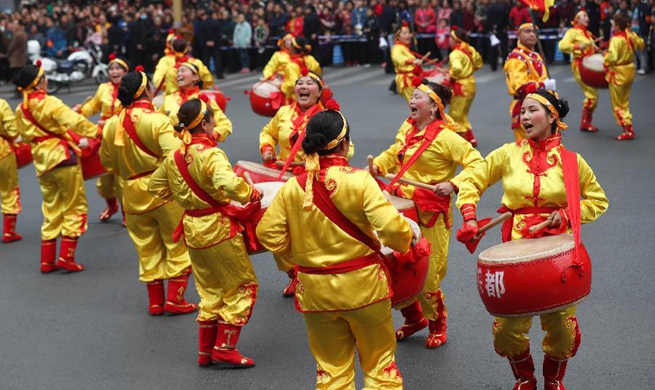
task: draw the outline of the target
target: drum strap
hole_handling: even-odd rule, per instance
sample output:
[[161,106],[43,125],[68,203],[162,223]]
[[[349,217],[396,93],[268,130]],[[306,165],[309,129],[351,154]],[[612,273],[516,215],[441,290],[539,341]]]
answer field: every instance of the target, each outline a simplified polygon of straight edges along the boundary
[[576,153],[566,150],[563,145],[560,148],[563,170],[565,190],[569,212],[570,220],[574,238],[576,257],[579,252],[580,242],[580,232],[581,220],[580,199],[579,178],[577,157]]
[[[423,137],[423,141],[411,158],[404,165],[400,160],[402,167],[393,180],[389,183],[389,187],[393,186],[409,169],[429,146],[436,138],[443,129],[441,125],[443,120],[436,120],[427,126]],[[413,138],[417,128],[415,124],[408,134],[405,140],[405,145],[401,151],[403,154],[409,147],[411,138]]]

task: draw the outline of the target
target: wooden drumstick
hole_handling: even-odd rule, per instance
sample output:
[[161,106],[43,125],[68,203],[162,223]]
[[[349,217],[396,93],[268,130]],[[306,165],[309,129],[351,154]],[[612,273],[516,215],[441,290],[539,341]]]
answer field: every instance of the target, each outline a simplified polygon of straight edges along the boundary
[[486,225],[480,228],[475,238],[474,239],[476,240],[483,234],[487,231],[500,224],[501,224],[512,217],[512,213],[511,212],[507,212],[502,214],[498,217],[490,222]]
[[[434,191],[435,187],[435,186],[412,180],[403,178],[396,180],[401,183],[411,185],[432,191]],[[392,174],[388,174],[384,177],[389,180],[394,180],[397,176]]]
[[79,113],[81,112],[81,108],[86,104],[92,100],[93,98],[92,96],[88,96],[80,105],[79,107],[75,112]]
[[250,172],[243,172],[243,177],[250,186],[255,187],[255,185],[249,173]]
[[372,155],[368,155],[367,157],[368,169],[371,176],[376,177],[373,166],[374,157]]
[[538,224],[534,225],[529,228],[529,233],[533,234],[534,233],[541,230],[546,228],[551,224],[552,220],[550,218]]
[[[302,162],[292,162],[291,161],[290,166],[302,166],[305,164],[303,160]],[[286,162],[282,161],[277,160],[276,162],[275,160],[275,164],[280,167],[284,167],[285,163]]]

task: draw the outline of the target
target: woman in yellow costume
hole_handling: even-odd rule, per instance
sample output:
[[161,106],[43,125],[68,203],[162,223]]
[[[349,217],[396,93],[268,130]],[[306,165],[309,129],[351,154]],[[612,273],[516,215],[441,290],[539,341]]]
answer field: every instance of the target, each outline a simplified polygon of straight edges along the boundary
[[273,54],[265,67],[264,66],[263,75],[264,79],[270,79],[279,74],[281,76],[285,67],[290,61],[290,56],[292,44],[294,38],[292,34],[287,34],[276,43],[280,49]]
[[322,76],[322,70],[317,60],[310,54],[311,50],[311,46],[307,44],[303,37],[295,37],[291,39],[290,57],[289,61],[283,69],[283,80],[280,88],[286,99],[287,104],[293,103],[296,97],[295,92],[295,86],[296,82],[303,72],[305,68],[318,76]]
[[239,177],[235,175],[225,153],[217,147],[215,115],[205,96],[201,94],[200,99],[193,98],[183,104],[178,112],[179,123],[175,126],[176,134],[184,143],[180,150],[170,154],[152,176],[149,185],[151,195],[164,200],[174,200],[186,210],[181,225],[193,266],[194,277],[201,299],[198,318],[199,334],[199,365],[205,367],[215,363],[241,368],[254,366],[254,360],[241,356],[236,347],[242,327],[248,323],[258,293],[258,282],[241,234],[239,222],[229,215],[237,209],[229,204],[232,199],[243,204],[260,199],[260,193]]
[[[106,121],[113,116],[119,113],[122,108],[117,96],[121,81],[124,74],[131,69],[126,59],[110,54],[109,75],[110,81],[99,86],[97,91],[91,100],[82,105],[75,106],[73,110],[80,113],[85,117],[88,118],[101,112],[101,116],[98,125],[102,129]],[[106,200],[107,206],[98,217],[101,222],[106,222],[118,211],[120,195],[120,179],[115,175],[109,174],[99,177],[96,184],[97,190],[99,195]]]
[[[307,125],[307,134],[302,144],[306,159],[308,173],[288,181],[279,191],[257,227],[257,235],[262,245],[275,254],[281,269],[297,268],[296,308],[304,315],[310,349],[317,363],[316,389],[355,388],[355,351],[358,351],[360,365],[364,374],[364,389],[403,389],[402,377],[396,365],[394,356],[396,348],[391,312],[390,293],[387,276],[375,252],[369,246],[379,244],[373,232],[377,231],[379,239],[387,246],[399,252],[408,252],[412,238],[412,233],[408,223],[386,199],[374,179],[366,171],[349,168],[347,156],[350,136],[348,124],[331,100],[326,110],[314,116]],[[351,224],[357,232],[356,236],[344,232],[343,225]]]
[[583,109],[580,130],[588,132],[597,132],[599,129],[592,124],[593,117],[593,113],[597,106],[598,100],[598,92],[597,88],[587,85],[581,80],[580,70],[584,57],[596,53],[598,49],[595,44],[595,37],[587,29],[589,22],[589,17],[585,10],[581,9],[575,16],[573,22],[573,28],[568,29],[559,43],[559,49],[564,53],[572,55],[571,70],[585,97],[583,104]]
[[[499,212],[511,211],[514,216],[503,225],[503,242],[570,232],[570,217],[563,177],[563,158],[565,150],[561,142],[561,131],[568,127],[560,120],[568,113],[568,104],[546,91],[541,90],[526,96],[522,103],[521,123],[526,132],[528,139],[506,144],[488,155],[485,160],[461,186],[456,204],[462,213],[465,223],[457,234],[457,239],[468,244],[474,242],[478,231],[476,208],[482,194],[496,182],[501,181],[504,191]],[[541,327],[546,333],[542,346],[544,353],[543,372],[546,390],[564,390],[563,382],[568,360],[575,355],[580,342],[580,335],[576,313],[576,305],[561,311],[540,315]],[[516,380],[514,390],[537,390],[537,381],[534,375],[534,364],[530,351],[528,334],[532,323],[532,317],[495,318],[493,326],[494,348],[500,356],[507,357]],[[583,224],[594,221],[605,212],[608,206],[608,201],[593,172],[581,156],[568,152],[577,160],[579,181],[579,191],[582,198],[580,202],[580,219]],[[552,221],[546,229],[530,234],[529,228],[546,220]]]
[[[417,298],[401,310],[406,322],[396,333],[397,340],[403,340],[429,325],[429,333],[425,344],[427,348],[437,348],[447,341],[447,313],[444,295],[440,286],[446,275],[449,242],[452,223],[451,197],[468,174],[483,162],[481,155],[471,144],[453,131],[457,126],[445,114],[443,101],[449,101],[451,92],[448,88],[422,80],[414,79],[415,88],[409,104],[410,116],[400,127],[396,136],[396,142],[374,159],[373,173],[383,175],[395,173],[402,177],[435,186],[433,192],[405,184],[398,185],[392,180],[389,192],[416,202],[422,236],[431,244],[430,262],[425,286]],[[457,166],[463,167],[462,173],[456,175]]]
[[513,98],[509,108],[511,123],[511,127],[517,141],[526,138],[525,131],[521,128],[520,119],[521,102],[526,95],[535,91],[541,88],[552,91],[556,90],[556,80],[548,78],[548,74],[546,68],[546,64],[540,54],[534,50],[538,39],[537,32],[532,23],[525,23],[519,26],[517,34],[518,38],[517,47],[510,52],[507,58],[503,69],[505,73],[508,92]]
[[18,175],[18,170],[15,151],[15,144],[19,136],[16,126],[15,115],[6,100],[0,98],[0,187],[1,209],[3,216],[3,232],[2,243],[8,243],[21,240],[22,236],[16,232],[16,228],[17,216],[22,210],[20,199],[20,193]]
[[614,19],[615,31],[609,43],[609,48],[604,56],[604,63],[608,70],[606,76],[609,86],[610,98],[614,116],[618,125],[623,128],[623,133],[615,138],[617,140],[630,140],[634,139],[634,131],[632,123],[632,115],[629,108],[629,99],[635,75],[634,54],[636,50],[642,50],[644,46],[644,41],[634,32],[629,30],[631,24],[631,20],[629,16],[624,14],[615,14]]
[[[109,172],[120,176],[123,181],[123,202],[128,232],[135,246],[139,259],[140,281],[146,283],[149,297],[149,311],[150,315],[175,314],[187,314],[197,310],[197,306],[186,301],[184,296],[188,283],[188,276],[191,272],[191,263],[186,247],[183,242],[174,242],[172,235],[183,213],[183,209],[173,201],[153,198],[146,189],[153,173],[169,153],[178,149],[182,143],[174,137],[173,123],[165,115],[155,112],[151,102],[152,96],[151,83],[138,65],[137,70],[124,75],[117,95],[124,109],[106,122],[100,152],[101,162]],[[165,301],[164,279],[168,279],[168,294]]]
[[177,75],[177,71],[180,65],[185,62],[193,63],[197,67],[199,75],[204,87],[208,88],[212,87],[214,83],[212,74],[200,59],[188,55],[189,45],[186,39],[176,36],[172,41],[170,45],[173,56],[167,55],[160,60],[153,75],[153,81],[156,87],[155,96],[162,90],[165,96],[172,94],[178,90]]
[[408,101],[412,98],[414,87],[411,80],[415,77],[421,77],[422,73],[421,65],[423,64],[422,59],[416,58],[410,49],[411,40],[413,35],[409,26],[403,21],[403,25],[396,31],[395,36],[396,40],[391,50],[391,58],[395,68],[396,77],[395,78],[397,92]]
[[[60,100],[55,97],[47,95],[47,78],[38,60],[36,65],[26,65],[14,82],[25,98],[16,111],[16,123],[23,140],[30,143],[36,172],[43,196],[42,210],[44,217],[41,229],[41,273],[49,273],[61,269],[71,272],[83,271],[84,267],[75,261],[75,252],[79,238],[87,230],[87,217],[88,209],[81,167],[79,161],[80,150],[67,133],[69,129],[82,137],[96,137],[99,133],[98,127],[68,107]],[[60,256],[55,264],[57,240],[61,236]]]
[[450,105],[449,113],[451,117],[457,125],[456,132],[469,142],[475,147],[477,144],[468,115],[475,97],[476,91],[476,86],[474,73],[482,67],[483,63],[481,55],[469,44],[468,34],[464,29],[456,27],[451,31],[450,40],[450,46],[452,50],[449,56],[449,74],[452,85],[453,95]]
[[[171,94],[165,97],[163,106],[159,108],[160,112],[164,113],[171,118],[174,124],[178,124],[178,118],[177,114],[182,104],[191,99],[198,97],[203,87],[203,82],[200,77],[200,68],[192,62],[182,62],[177,69],[177,80],[178,90]],[[215,130],[218,142],[224,142],[232,132],[232,123],[212,98],[208,103],[212,109],[214,116]]]

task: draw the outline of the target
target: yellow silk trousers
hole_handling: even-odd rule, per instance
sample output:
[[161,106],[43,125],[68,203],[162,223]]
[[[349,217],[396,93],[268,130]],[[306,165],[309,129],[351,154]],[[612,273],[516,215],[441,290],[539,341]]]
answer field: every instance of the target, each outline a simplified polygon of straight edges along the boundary
[[0,159],[0,188],[1,210],[3,214],[18,214],[21,212],[20,193],[19,189],[18,172],[15,155],[16,154],[12,153]]
[[611,105],[613,110],[613,114],[617,123],[620,126],[625,126],[632,125],[632,115],[629,109],[629,101],[632,85],[632,81],[623,85],[617,85],[613,83],[609,82],[609,89]]
[[77,164],[70,166],[55,168],[46,172],[38,178],[43,197],[42,210],[44,218],[41,229],[42,240],[53,240],[61,236],[72,237],[79,237],[87,230],[87,218],[88,208],[81,166]]
[[236,236],[211,247],[200,249],[189,248],[189,253],[193,267],[193,274],[201,300],[199,305],[200,311],[198,317],[198,321],[207,321],[216,320],[219,316],[222,321],[238,326],[245,326],[249,319],[258,294],[258,282],[241,234],[237,234]]
[[[542,343],[542,348],[545,354],[556,359],[566,359],[572,357],[577,349],[576,336],[578,332],[578,325],[576,315],[576,305],[561,311],[540,315],[541,327],[546,333]],[[529,347],[529,340],[528,333],[532,324],[532,317],[520,317],[504,318],[496,317],[493,326],[494,348],[501,357],[513,357],[523,354]]]
[[574,60],[571,64],[571,70],[573,74],[576,81],[580,87],[585,97],[583,104],[583,109],[588,110],[593,112],[596,109],[598,101],[598,91],[597,89],[586,84],[582,81],[579,68],[579,62]]
[[139,259],[139,280],[146,283],[161,279],[168,279],[177,277],[185,273],[187,269],[191,264],[190,258],[184,241],[173,242],[172,235],[182,217],[183,209],[175,202],[170,202],[153,210],[138,214],[126,214],[127,229],[136,249]]
[[304,313],[310,349],[317,363],[317,377],[316,388],[320,390],[355,390],[355,350],[358,354],[360,365],[364,374],[364,390],[383,389],[403,389],[402,377],[395,364],[396,341],[391,313],[391,304],[389,298],[357,310],[313,313]]
[[97,181],[96,184],[98,195],[104,199],[118,198],[120,202],[122,198],[122,179],[116,175],[112,174],[105,174],[107,175],[100,176]]
[[423,314],[429,321],[435,321],[439,319],[438,313],[442,311],[444,321],[447,316],[447,312],[444,301],[445,297],[441,291],[443,307],[439,307],[439,301],[437,292],[440,290],[440,285],[447,273],[447,262],[451,229],[446,226],[443,213],[438,218],[434,226],[430,227],[421,226],[421,230],[422,236],[426,238],[431,246],[431,253],[429,259],[428,273],[425,285],[423,289],[417,298],[422,308]]
[[456,81],[460,85],[463,96],[453,94],[451,100],[449,114],[458,126],[457,125],[456,133],[465,133],[468,129],[472,129],[472,126],[468,118],[469,113],[476,94],[476,86],[474,77],[464,78]]

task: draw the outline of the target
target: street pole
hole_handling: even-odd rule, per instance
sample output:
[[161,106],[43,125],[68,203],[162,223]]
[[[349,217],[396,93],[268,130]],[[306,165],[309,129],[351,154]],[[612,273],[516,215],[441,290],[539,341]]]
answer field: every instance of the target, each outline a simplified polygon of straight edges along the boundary
[[539,37],[539,32],[536,25],[535,20],[535,16],[534,11],[531,7],[530,10],[530,15],[533,28],[537,37],[537,44],[539,52],[540,55],[544,64],[544,67],[546,71],[547,76],[550,80],[550,76],[548,68],[546,65],[546,57],[545,57],[543,48]]
[[173,14],[174,24],[179,26],[180,24],[181,26],[182,6],[182,0],[173,0]]

